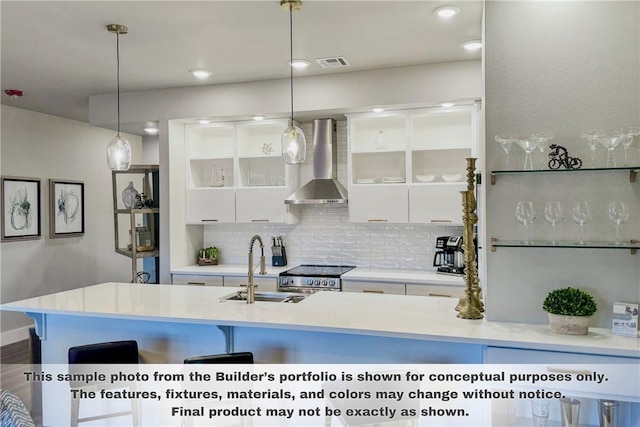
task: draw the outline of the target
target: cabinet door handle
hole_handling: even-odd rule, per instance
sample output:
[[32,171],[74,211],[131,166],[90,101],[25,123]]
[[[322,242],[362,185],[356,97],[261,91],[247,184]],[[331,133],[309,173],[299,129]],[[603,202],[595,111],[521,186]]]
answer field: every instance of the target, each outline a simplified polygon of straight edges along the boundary
[[202,222],[218,222],[218,219],[201,219]]
[[585,370],[579,370],[563,368],[556,368],[547,366],[547,372],[560,373],[581,374],[591,374],[592,372],[593,371]]
[[445,297],[450,298],[453,296],[450,294],[445,294],[433,293],[429,293],[428,296],[439,297]]
[[198,282],[188,281],[187,284],[190,285],[205,285],[205,282]]
[[269,222],[269,219],[252,219],[251,222]]
[[431,219],[430,222],[433,223],[452,223],[452,220],[444,219]]
[[365,289],[363,289],[362,293],[372,293],[383,294],[384,292],[383,290]]
[[383,222],[385,223],[389,221],[386,219],[368,219],[368,222]]

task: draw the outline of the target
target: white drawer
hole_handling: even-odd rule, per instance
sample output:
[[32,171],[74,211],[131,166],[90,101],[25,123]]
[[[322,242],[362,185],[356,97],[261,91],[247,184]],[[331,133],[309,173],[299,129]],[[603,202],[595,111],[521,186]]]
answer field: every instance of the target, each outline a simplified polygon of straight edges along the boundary
[[342,288],[343,292],[356,292],[388,294],[396,294],[405,295],[405,283],[381,282],[355,281],[343,280],[342,283]]
[[[277,278],[270,278],[260,277],[256,274],[254,277],[254,284],[257,285],[257,291],[269,292],[273,292],[277,291]],[[246,287],[248,279],[248,276],[224,276],[224,287]]]
[[[635,402],[640,402],[640,359],[588,354],[533,350],[493,347],[484,348],[484,364],[524,364],[545,365],[542,371],[550,373],[568,373],[575,377],[580,374],[591,374],[595,373],[604,375],[608,379],[600,384],[596,384],[586,381],[581,382],[573,381],[565,386],[570,389],[564,389],[565,385],[560,382],[555,383],[557,389],[563,389],[568,393],[594,398],[599,398],[600,394],[607,398],[622,399]],[[613,365],[626,364],[620,367]]]
[[461,286],[432,285],[429,284],[406,284],[406,293],[407,295],[440,297],[459,298],[465,293],[465,287]]
[[198,275],[192,275],[172,274],[172,284],[177,285],[189,285],[212,286],[223,286],[223,280],[222,276]]

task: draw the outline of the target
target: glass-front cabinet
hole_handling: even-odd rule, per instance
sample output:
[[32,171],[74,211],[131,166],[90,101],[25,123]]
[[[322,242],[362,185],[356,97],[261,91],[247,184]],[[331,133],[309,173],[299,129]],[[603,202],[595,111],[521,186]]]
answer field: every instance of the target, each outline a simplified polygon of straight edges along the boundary
[[294,222],[294,216],[290,215],[284,200],[290,193],[291,174],[297,172],[284,164],[281,157],[281,135],[287,124],[286,120],[268,120],[260,122],[247,122],[217,123],[202,125],[191,125],[187,127],[187,163],[186,220],[188,224],[248,222]]
[[380,113],[368,113],[348,115],[349,189],[350,221],[358,222],[430,223],[434,224],[457,225],[462,224],[461,199],[460,191],[466,189],[466,157],[477,157],[479,136],[478,117],[478,108],[475,104],[444,108],[430,108],[405,110]]

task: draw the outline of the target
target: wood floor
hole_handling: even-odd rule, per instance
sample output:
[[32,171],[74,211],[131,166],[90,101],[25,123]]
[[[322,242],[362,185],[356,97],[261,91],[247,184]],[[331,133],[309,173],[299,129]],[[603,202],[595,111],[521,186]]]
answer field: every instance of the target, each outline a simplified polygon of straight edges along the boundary
[[0,347],[0,387],[14,394],[19,397],[30,411],[35,423],[38,427],[42,426],[40,410],[38,400],[31,396],[38,390],[32,390],[32,385],[25,380],[24,372],[31,371],[30,358],[31,351],[29,339]]

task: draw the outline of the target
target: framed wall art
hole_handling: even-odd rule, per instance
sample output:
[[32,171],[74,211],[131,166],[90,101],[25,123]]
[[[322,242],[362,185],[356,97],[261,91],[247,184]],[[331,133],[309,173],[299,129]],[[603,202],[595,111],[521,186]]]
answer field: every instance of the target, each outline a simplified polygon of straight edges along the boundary
[[1,241],[13,241],[39,239],[41,238],[41,225],[40,202],[41,198],[40,189],[40,178],[35,178],[2,176],[0,177],[2,213],[2,219],[1,224],[2,232]]
[[49,198],[50,202],[49,213],[50,238],[77,237],[84,235],[84,183],[80,181],[49,179]]

